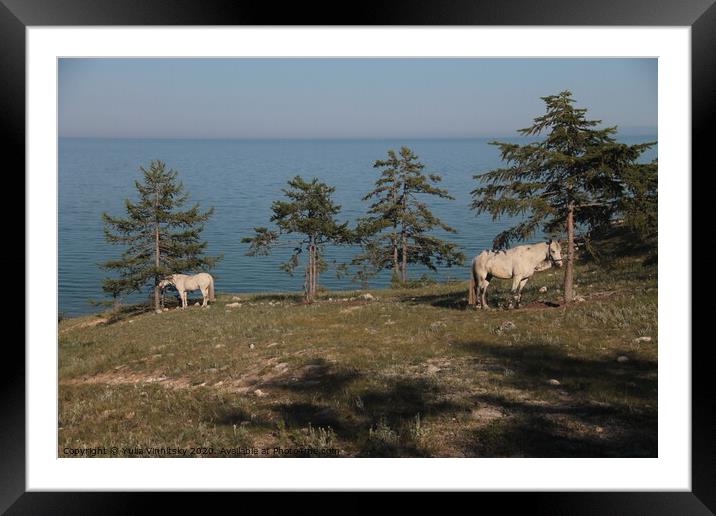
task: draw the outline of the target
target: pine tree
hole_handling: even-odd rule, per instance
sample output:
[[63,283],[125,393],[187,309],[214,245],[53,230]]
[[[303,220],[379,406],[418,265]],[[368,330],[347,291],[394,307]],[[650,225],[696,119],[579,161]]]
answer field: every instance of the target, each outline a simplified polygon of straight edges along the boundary
[[273,214],[270,220],[276,224],[277,231],[262,227],[254,228],[255,236],[242,238],[241,242],[251,244],[246,254],[252,256],[269,254],[272,248],[283,243],[280,240],[281,235],[299,235],[298,239],[285,242],[293,247],[293,252],[288,261],[282,264],[281,268],[290,274],[300,265],[300,255],[306,251],[308,257],[304,275],[304,298],[306,302],[312,302],[316,296],[319,274],[326,269],[327,265],[324,258],[325,247],[329,244],[345,244],[351,241],[352,235],[346,224],[339,224],[335,218],[340,212],[341,207],[333,203],[331,198],[336,189],[318,181],[315,177],[310,183],[306,181],[300,176],[296,176],[288,182],[289,188],[282,190],[288,201],[274,201],[272,205]]
[[503,215],[524,216],[523,221],[497,235],[493,244],[495,248],[505,248],[511,241],[529,238],[539,229],[551,234],[567,232],[567,256],[564,280],[564,300],[569,303],[573,298],[573,279],[575,227],[584,227],[587,231],[607,224],[619,210],[626,193],[625,177],[639,165],[635,161],[656,142],[633,145],[618,143],[614,138],[617,127],[596,128],[602,121],[586,119],[586,109],[575,108],[571,92],[564,91],[556,95],[541,97],[546,105],[546,113],[534,119],[533,125],[518,132],[524,136],[535,136],[545,133],[544,140],[526,144],[491,142],[500,148],[502,160],[509,166],[474,176],[482,184],[472,192],[473,200],[471,207],[479,213],[489,213],[496,219]]
[[453,199],[446,190],[434,186],[442,180],[438,174],[425,175],[423,171],[425,167],[409,147],[402,147],[398,155],[393,149],[388,151],[388,159],[375,161],[374,168],[382,169],[381,174],[375,183],[375,188],[364,197],[363,201],[374,200],[368,210],[368,215],[359,220],[356,233],[363,249],[362,253],[353,260],[353,265],[362,265],[359,278],[365,280],[368,267],[376,273],[384,269],[393,269],[393,283],[408,283],[408,264],[418,263],[436,271],[436,264],[454,265],[463,263],[464,256],[455,245],[429,233],[437,228],[450,233],[457,232],[433,214],[424,200],[427,195],[445,199]]
[[135,203],[125,199],[127,218],[114,217],[103,213],[105,239],[109,243],[127,247],[119,259],[107,261],[102,267],[116,274],[104,280],[103,290],[115,298],[124,293],[139,292],[148,284],[154,289],[154,308],[160,310],[160,290],[158,285],[162,278],[173,273],[202,271],[214,266],[220,257],[204,256],[207,243],[200,240],[203,225],[213,213],[213,208],[201,213],[198,203],[181,212],[188,199],[181,182],[177,183],[177,171],[166,169],[166,163],[159,161],[151,161],[149,168],[140,167],[144,182],[134,181],[140,199]]

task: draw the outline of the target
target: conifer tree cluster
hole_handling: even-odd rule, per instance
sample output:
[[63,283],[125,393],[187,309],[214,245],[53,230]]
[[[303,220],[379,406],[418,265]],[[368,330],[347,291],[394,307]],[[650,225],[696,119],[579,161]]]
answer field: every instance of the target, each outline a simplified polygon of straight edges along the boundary
[[[408,263],[420,263],[433,270],[441,263],[451,266],[462,262],[464,257],[455,244],[444,241],[430,232],[437,228],[450,232],[456,231],[433,215],[423,197],[432,195],[442,198],[453,199],[446,191],[434,185],[442,180],[437,174],[423,175],[424,166],[409,148],[403,147],[399,154],[389,150],[387,160],[377,160],[373,166],[383,169],[373,191],[367,194],[363,200],[375,199],[366,217],[362,218],[354,229],[350,229],[347,222],[340,224],[336,219],[341,207],[334,204],[331,197],[336,189],[315,178],[309,183],[298,175],[288,182],[289,188],[282,190],[287,201],[274,201],[270,220],[277,226],[277,230],[256,226],[253,236],[243,238],[241,242],[249,244],[248,256],[267,255],[275,246],[288,245],[293,247],[293,254],[281,267],[290,274],[299,266],[301,254],[307,253],[304,278],[304,300],[310,303],[316,296],[319,274],[328,267],[324,258],[327,245],[359,244],[363,250],[351,263],[360,267],[355,277],[365,280],[386,268],[392,268],[399,284],[404,284],[408,278]],[[338,267],[339,274],[347,268],[346,263]],[[290,239],[283,240],[284,235]]]
[[[488,212],[495,220],[505,215],[519,217],[519,222],[496,235],[492,247],[502,249],[517,241],[529,239],[539,231],[554,235],[566,234],[567,246],[564,286],[565,302],[573,300],[575,236],[579,229],[588,236],[592,230],[607,227],[617,218],[623,218],[624,224],[646,242],[657,242],[657,162],[639,163],[640,156],[656,142],[628,145],[615,140],[616,127],[600,127],[601,121],[586,118],[586,109],[575,107],[571,92],[564,91],[542,98],[547,110],[528,127],[517,131],[533,141],[522,144],[494,141],[506,166],[473,176],[480,183],[472,192],[471,208],[479,214]],[[404,286],[409,282],[408,266],[416,264],[435,271],[440,264],[448,267],[464,264],[464,255],[457,245],[441,237],[456,231],[433,213],[429,205],[431,199],[452,200],[439,175],[425,172],[425,166],[410,148],[403,146],[399,151],[389,150],[386,157],[372,163],[379,173],[372,190],[362,197],[368,208],[352,229],[338,221],[341,207],[332,200],[335,188],[314,178],[310,182],[297,175],[289,181],[282,200],[273,201],[270,220],[276,228],[256,227],[253,235],[240,239],[249,246],[247,255],[266,255],[277,246],[290,246],[293,252],[281,268],[292,275],[304,256],[304,298],[309,303],[316,297],[320,275],[327,269],[326,252],[330,245],[359,245],[360,251],[349,264],[357,269],[354,278],[364,282],[384,270],[392,270],[393,285]],[[114,297],[153,286],[155,309],[160,307],[159,281],[171,273],[203,271],[215,265],[219,258],[204,255],[208,243],[200,239],[205,222],[212,216],[213,207],[202,213],[197,204],[185,209],[188,198],[176,173],[160,161],[152,161],[148,169],[140,167],[144,181],[134,181],[140,199],[125,202],[126,219],[103,213],[106,241],[126,248],[120,257],[102,265],[113,274],[104,280],[103,289]],[[349,263],[338,266],[338,272],[348,269]]]

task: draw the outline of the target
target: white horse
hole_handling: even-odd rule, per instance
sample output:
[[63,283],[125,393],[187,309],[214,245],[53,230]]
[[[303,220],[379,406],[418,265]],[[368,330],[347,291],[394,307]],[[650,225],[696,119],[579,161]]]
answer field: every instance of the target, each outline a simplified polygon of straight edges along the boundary
[[468,300],[469,304],[483,309],[488,308],[486,298],[486,290],[492,277],[500,279],[512,279],[512,285],[511,292],[518,308],[521,298],[521,292],[528,280],[534,273],[548,269],[553,265],[562,267],[561,246],[559,242],[551,240],[546,242],[518,246],[508,250],[496,251],[484,251],[473,259],[470,287]]
[[161,290],[172,284],[177,290],[180,296],[182,304],[182,308],[186,308],[188,304],[187,299],[187,291],[201,290],[203,298],[202,306],[207,307],[207,300],[215,301],[214,280],[210,274],[206,273],[200,273],[191,276],[182,274],[174,274],[167,277],[158,284]]

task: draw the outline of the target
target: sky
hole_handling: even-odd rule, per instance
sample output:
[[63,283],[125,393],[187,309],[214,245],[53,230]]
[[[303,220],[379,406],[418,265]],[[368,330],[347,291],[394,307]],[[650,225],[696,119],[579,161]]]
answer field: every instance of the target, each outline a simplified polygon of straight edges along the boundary
[[264,58],[242,59],[120,59],[62,58],[58,65],[59,136],[63,137],[146,138],[456,138],[511,136],[545,111],[541,97],[570,89],[578,107],[588,108],[587,117],[603,121],[603,125],[618,126],[621,135],[655,134],[657,123],[657,59],[616,58],[606,59],[486,59],[406,58],[354,59]]

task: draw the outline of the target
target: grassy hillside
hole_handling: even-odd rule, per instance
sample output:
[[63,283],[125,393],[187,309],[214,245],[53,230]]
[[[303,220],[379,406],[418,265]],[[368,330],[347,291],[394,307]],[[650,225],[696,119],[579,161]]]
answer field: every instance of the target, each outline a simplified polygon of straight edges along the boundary
[[[551,270],[538,274],[526,285],[522,309],[479,312],[466,307],[467,282],[406,290],[370,290],[376,300],[361,300],[361,292],[327,293],[314,305],[302,305],[298,295],[281,294],[241,295],[240,306],[228,307],[233,295],[221,295],[210,308],[173,309],[161,314],[136,312],[61,320],[59,327],[59,457],[67,456],[64,448],[115,447],[118,456],[137,456],[136,448],[163,447],[183,449],[186,455],[242,456],[268,448],[268,456],[287,455],[493,457],[520,456],[657,456],[657,268],[633,257],[619,259],[608,266],[585,262],[576,269],[577,292],[585,301],[558,307],[562,271]],[[490,286],[492,307],[506,298],[510,282],[495,280]]]

